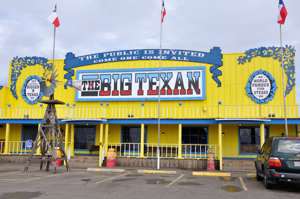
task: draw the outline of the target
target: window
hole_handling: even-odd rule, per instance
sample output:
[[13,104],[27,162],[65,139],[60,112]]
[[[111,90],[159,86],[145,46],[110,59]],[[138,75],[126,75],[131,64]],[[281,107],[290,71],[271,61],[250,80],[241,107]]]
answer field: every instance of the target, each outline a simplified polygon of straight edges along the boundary
[[208,127],[183,127],[182,134],[182,144],[207,144]]
[[[259,149],[260,145],[260,128],[258,127],[240,127],[239,132],[239,139],[240,149],[240,153],[256,153],[258,147]],[[265,139],[267,139],[269,134],[269,128],[265,127]]]
[[30,140],[35,141],[37,133],[38,133],[38,125],[23,125],[22,128],[22,134],[21,138],[23,142],[24,141]]
[[[122,146],[121,147],[121,152],[123,155],[130,156],[137,156],[140,150],[141,132],[141,127],[139,126],[122,126],[121,137]],[[145,127],[144,143],[146,143],[147,137],[147,128]]]
[[[140,126],[123,126],[122,129],[122,135],[121,142],[124,143],[140,143],[141,130]],[[146,137],[147,128],[145,128],[145,133],[144,140],[146,144]]]
[[94,147],[95,143],[96,127],[97,126],[82,126],[76,125],[75,128],[75,132],[74,145],[75,149],[86,150],[90,150]]
[[[200,154],[207,153],[208,148],[207,147],[205,144],[207,144],[208,140],[208,128],[206,127],[183,127],[182,132],[182,145],[183,143],[182,149],[183,157],[189,157],[193,154]],[[204,145],[199,145],[202,144]]]

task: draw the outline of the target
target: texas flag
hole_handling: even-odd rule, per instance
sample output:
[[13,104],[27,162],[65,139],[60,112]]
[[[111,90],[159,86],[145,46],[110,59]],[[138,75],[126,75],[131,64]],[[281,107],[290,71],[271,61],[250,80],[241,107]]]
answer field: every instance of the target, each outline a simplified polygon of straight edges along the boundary
[[56,12],[57,8],[56,4],[55,7],[52,13],[48,18],[49,21],[53,24],[55,28],[58,28],[60,26],[60,22],[58,16]]
[[162,4],[161,17],[161,22],[162,24],[164,20],[164,16],[165,17],[167,13],[166,12],[165,3],[164,5],[164,0],[162,0]]
[[287,10],[283,1],[284,0],[279,0],[279,11],[278,22],[277,20],[278,24],[283,25],[285,22],[286,18],[288,14]]

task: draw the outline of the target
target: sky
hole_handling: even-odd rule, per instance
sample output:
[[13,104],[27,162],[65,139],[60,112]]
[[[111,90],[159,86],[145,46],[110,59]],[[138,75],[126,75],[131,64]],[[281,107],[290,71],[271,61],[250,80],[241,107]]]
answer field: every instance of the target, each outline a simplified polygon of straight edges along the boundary
[[[56,57],[63,59],[67,52],[73,52],[77,55],[82,55],[113,50],[159,48],[161,0],[25,0],[0,0],[0,84],[7,84],[9,62],[15,56],[37,56],[52,57],[53,32],[52,27],[47,18],[51,13],[56,2],[61,25],[57,31],[56,50]],[[264,46],[279,46],[279,27],[277,23],[278,11],[278,0],[165,0],[165,6],[167,10],[167,15],[164,22],[162,44],[163,48],[209,51],[212,47],[217,46],[221,47],[223,53],[243,52],[249,49]],[[284,44],[293,45],[296,49],[296,81],[297,101],[300,105],[300,73],[299,69],[300,59],[300,0],[285,0],[285,4],[288,10],[288,16],[283,29],[283,38]]]

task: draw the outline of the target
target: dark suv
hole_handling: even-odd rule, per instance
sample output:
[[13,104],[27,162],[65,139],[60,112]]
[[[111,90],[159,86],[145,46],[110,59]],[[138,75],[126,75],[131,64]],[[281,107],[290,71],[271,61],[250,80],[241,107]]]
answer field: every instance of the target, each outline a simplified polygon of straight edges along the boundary
[[271,137],[265,142],[263,146],[259,151],[255,162],[256,172],[256,177],[258,181],[263,180],[265,186],[268,190],[274,185],[281,182],[285,182],[296,183],[300,184],[300,137]]

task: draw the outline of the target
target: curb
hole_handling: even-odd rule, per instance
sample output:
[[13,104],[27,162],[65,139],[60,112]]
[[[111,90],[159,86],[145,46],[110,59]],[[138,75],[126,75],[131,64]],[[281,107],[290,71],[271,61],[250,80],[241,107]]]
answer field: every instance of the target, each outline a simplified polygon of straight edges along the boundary
[[247,172],[246,177],[251,177],[249,178],[253,177],[256,177],[256,173],[248,173]]
[[177,173],[176,171],[166,170],[137,170],[137,173],[144,174],[168,174],[173,175]]
[[87,168],[87,171],[96,172],[104,172],[117,173],[121,173],[125,172],[125,169],[114,169],[100,168]]
[[194,172],[196,171],[192,172],[192,175],[195,176],[203,176],[218,177],[231,177],[231,173],[227,172]]

